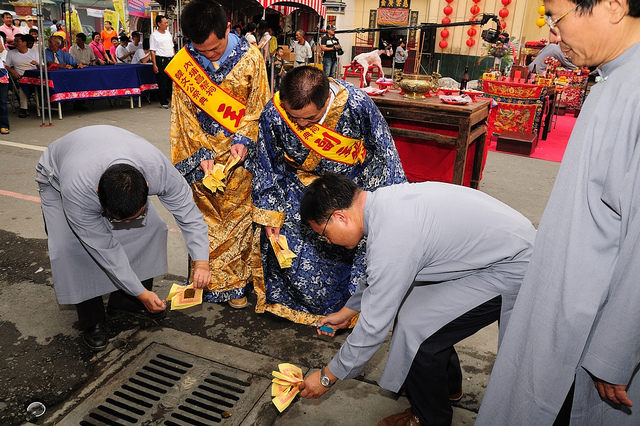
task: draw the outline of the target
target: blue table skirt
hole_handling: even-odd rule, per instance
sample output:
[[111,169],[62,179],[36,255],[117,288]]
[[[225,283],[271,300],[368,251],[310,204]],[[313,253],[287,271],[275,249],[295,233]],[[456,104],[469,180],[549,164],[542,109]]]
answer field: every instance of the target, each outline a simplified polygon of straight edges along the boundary
[[[149,64],[118,64],[120,65],[90,66],[80,69],[61,69],[48,72],[49,79],[50,101],[52,102],[81,99],[88,99],[102,97],[132,96],[139,95],[145,91],[157,89],[156,76],[153,70],[153,66]],[[40,70],[26,70],[20,81],[21,85],[40,86]]]

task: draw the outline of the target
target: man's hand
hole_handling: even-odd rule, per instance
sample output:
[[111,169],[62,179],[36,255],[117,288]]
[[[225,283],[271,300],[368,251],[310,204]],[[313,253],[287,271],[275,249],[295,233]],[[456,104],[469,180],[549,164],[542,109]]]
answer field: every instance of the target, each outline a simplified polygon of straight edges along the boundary
[[210,282],[211,278],[211,274],[208,261],[195,261],[192,276],[192,282],[195,288],[203,288],[207,286]]
[[240,157],[240,162],[244,161],[246,158],[247,154],[247,150],[245,146],[241,144],[233,144],[230,149],[230,153],[232,157]]
[[264,227],[265,233],[268,239],[271,235],[274,235],[276,239],[276,241],[279,237],[279,232],[280,228],[276,227],[272,227],[266,226]]
[[84,68],[84,64],[80,63],[78,63],[77,66],[77,68],[81,69]]
[[160,312],[166,310],[166,303],[158,297],[156,293],[146,290],[137,297],[144,305],[146,309],[150,312]]
[[632,407],[633,405],[632,401],[627,397],[627,391],[626,393],[627,385],[619,385],[611,384],[607,382],[603,381],[592,376],[594,384],[600,395],[603,399],[607,399],[617,404],[626,405],[624,406]]
[[155,74],[158,74],[159,70],[159,69],[155,63],[153,65],[153,70]]
[[213,169],[215,162],[215,160],[204,160],[200,163],[200,167],[203,171],[206,174]]
[[319,321],[318,326],[326,325],[334,330],[334,333],[330,333],[322,331],[318,328],[316,332],[320,335],[335,336],[335,330],[347,327],[350,321],[358,312],[349,308],[343,307],[340,311],[330,314],[326,316]]
[[[311,374],[302,382],[298,383],[298,388],[300,391],[300,396],[304,398],[312,398],[316,399],[320,397],[330,389],[323,386],[320,381],[321,376],[319,370]],[[325,366],[325,373],[331,380],[333,382],[337,381],[337,377],[333,376]]]

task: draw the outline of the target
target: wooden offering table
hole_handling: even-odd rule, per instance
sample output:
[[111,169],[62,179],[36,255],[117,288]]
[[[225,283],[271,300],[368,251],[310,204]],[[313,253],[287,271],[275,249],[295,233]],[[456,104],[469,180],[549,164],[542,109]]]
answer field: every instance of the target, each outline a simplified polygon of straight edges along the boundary
[[406,174],[409,181],[424,181],[429,180],[446,182],[478,188],[481,176],[486,149],[486,137],[487,129],[485,123],[489,113],[489,100],[479,99],[469,104],[463,105],[444,104],[436,95],[422,99],[409,99],[396,92],[389,92],[381,96],[371,97],[389,124]]

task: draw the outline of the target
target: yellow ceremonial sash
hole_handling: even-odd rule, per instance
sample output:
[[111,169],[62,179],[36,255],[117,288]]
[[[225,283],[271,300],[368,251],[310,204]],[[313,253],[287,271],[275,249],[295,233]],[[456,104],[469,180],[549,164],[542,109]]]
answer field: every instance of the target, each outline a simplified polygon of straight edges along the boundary
[[366,149],[361,140],[347,137],[325,126],[318,124],[302,129],[296,124],[292,122],[288,115],[282,106],[280,99],[279,92],[276,92],[273,99],[274,106],[284,120],[291,129],[300,139],[305,146],[316,153],[327,159],[341,163],[352,165],[363,162],[366,156]]
[[186,49],[182,48],[174,57],[164,70],[170,77],[199,108],[230,132],[235,133],[245,112],[246,106],[241,102],[226,92],[211,80],[206,73],[193,58]]

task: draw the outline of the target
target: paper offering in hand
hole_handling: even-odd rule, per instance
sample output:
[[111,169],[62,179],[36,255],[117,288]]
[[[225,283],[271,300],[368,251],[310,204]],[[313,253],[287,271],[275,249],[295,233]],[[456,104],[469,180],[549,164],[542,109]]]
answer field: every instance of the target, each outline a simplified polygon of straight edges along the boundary
[[291,403],[294,398],[299,392],[297,385],[298,383],[303,381],[302,370],[296,366],[288,363],[283,363],[278,365],[279,371],[273,371],[272,388],[273,403],[280,412],[284,411]]
[[291,267],[293,258],[298,257],[289,249],[287,240],[284,235],[280,234],[278,239],[276,240],[275,235],[268,237],[278,261],[281,268],[287,268]]
[[219,164],[214,164],[213,169],[208,172],[203,179],[203,185],[209,189],[210,191],[215,193],[217,191],[223,192],[226,186],[224,182],[230,170],[234,166],[239,162],[240,158],[239,156],[234,157],[230,155],[228,160],[225,165]]
[[174,283],[166,300],[171,302],[171,310],[183,309],[191,307],[202,303],[203,289],[195,289],[191,283],[189,286],[181,286]]

